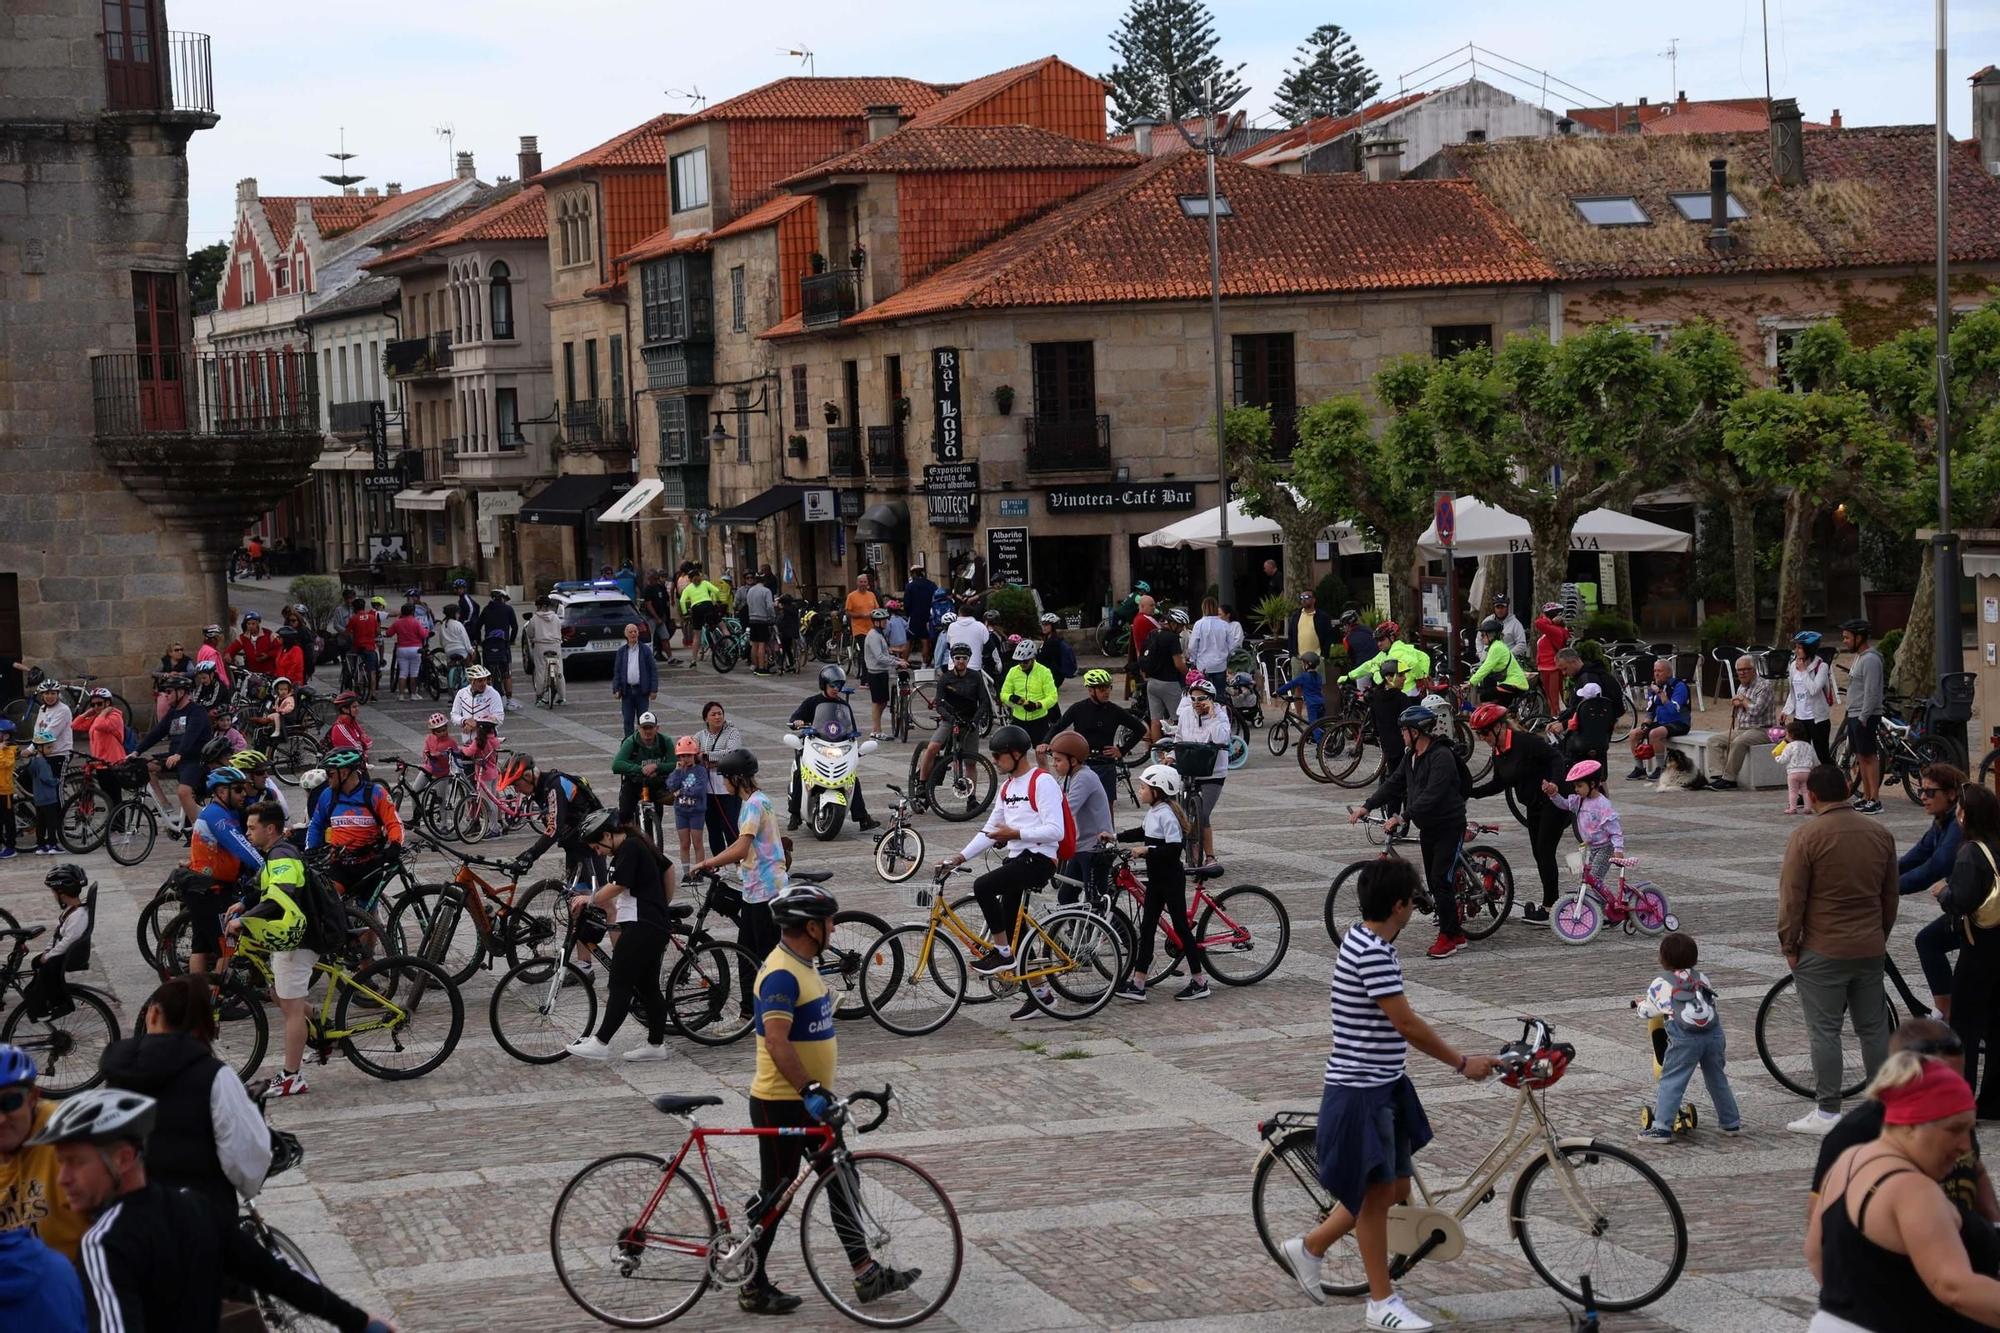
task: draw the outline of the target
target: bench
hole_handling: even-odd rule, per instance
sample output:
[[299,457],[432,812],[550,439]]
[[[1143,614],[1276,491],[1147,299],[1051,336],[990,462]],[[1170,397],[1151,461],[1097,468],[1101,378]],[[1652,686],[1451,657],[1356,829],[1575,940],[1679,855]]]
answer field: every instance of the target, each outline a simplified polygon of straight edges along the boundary
[[[1695,772],[1704,778],[1725,770],[1723,750],[1729,733],[1725,731],[1692,730],[1685,735],[1669,739],[1669,748],[1682,754],[1689,760]],[[1757,743],[1749,749],[1739,780],[1743,787],[1751,789],[1781,788],[1786,785],[1784,768],[1780,762],[1772,757],[1769,743]]]

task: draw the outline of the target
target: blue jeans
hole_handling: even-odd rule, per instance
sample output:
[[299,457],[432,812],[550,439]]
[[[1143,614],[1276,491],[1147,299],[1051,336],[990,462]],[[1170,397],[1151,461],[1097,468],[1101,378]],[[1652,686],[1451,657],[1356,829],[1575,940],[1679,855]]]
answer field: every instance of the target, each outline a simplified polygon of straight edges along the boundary
[[622,734],[629,737],[636,729],[638,715],[651,709],[651,702],[647,695],[635,689],[629,692],[620,694]]
[[1964,937],[1962,932],[1954,928],[1954,918],[1941,914],[1921,928],[1916,937],[1915,945],[1925,978],[1933,997],[1945,997],[1951,995],[1953,979],[1951,955],[1959,950]]
[[1669,1042],[1658,1085],[1654,1115],[1654,1128],[1667,1130],[1672,1126],[1693,1073],[1700,1069],[1721,1128],[1738,1128],[1741,1124],[1740,1110],[1725,1073],[1726,1041],[1720,1025],[1703,1032],[1682,1032],[1669,1029]]

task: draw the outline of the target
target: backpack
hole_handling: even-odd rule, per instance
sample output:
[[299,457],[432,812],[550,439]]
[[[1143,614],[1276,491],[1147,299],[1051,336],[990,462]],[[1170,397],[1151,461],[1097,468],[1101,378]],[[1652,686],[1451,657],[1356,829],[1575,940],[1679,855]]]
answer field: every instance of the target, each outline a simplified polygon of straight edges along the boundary
[[[1056,859],[1060,863],[1066,863],[1077,855],[1078,840],[1077,827],[1066,794],[1062,793],[1059,784],[1059,796],[1064,822],[1064,830],[1058,846]],[[1036,794],[1039,778],[1044,774],[1039,770],[1031,777],[1028,793],[1031,809],[1039,810]]]
[[322,958],[331,958],[344,952],[350,944],[346,906],[334,882],[320,870],[308,865],[304,884],[298,893],[297,903],[306,919],[300,947],[312,950]]

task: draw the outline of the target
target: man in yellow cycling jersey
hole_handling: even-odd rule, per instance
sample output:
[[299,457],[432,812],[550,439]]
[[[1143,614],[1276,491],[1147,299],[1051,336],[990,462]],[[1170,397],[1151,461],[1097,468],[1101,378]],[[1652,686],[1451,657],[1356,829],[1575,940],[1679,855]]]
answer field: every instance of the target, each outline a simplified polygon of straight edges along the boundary
[[273,986],[285,1023],[282,1077],[271,1085],[269,1096],[282,1097],[309,1091],[301,1067],[307,1032],[306,995],[318,955],[302,946],[307,923],[302,905],[306,883],[306,867],[297,850],[284,840],[286,819],[283,809],[272,801],[258,801],[246,810],[245,836],[264,858],[256,883],[261,897],[250,907],[232,909],[226,929],[232,936],[240,931],[269,951]]
[[1503,622],[1497,617],[1489,616],[1479,624],[1479,633],[1485,645],[1481,665],[1469,676],[1468,689],[1477,689],[1485,680],[1494,679],[1492,699],[1508,707],[1526,691],[1528,684],[1526,672],[1505,638]]
[[1380,650],[1374,658],[1364,661],[1340,679],[1344,682],[1365,682],[1377,685],[1369,700],[1377,737],[1385,756],[1385,772],[1393,772],[1403,757],[1403,744],[1397,719],[1403,710],[1417,700],[1431,671],[1431,657],[1416,645],[1402,640],[1399,624],[1386,620],[1376,627],[1375,636]]
[[1028,733],[1031,742],[1038,747],[1047,739],[1051,720],[1058,702],[1058,689],[1052,673],[1038,658],[1038,644],[1024,638],[1012,651],[1013,664],[1002,681],[1000,696],[1010,719]]

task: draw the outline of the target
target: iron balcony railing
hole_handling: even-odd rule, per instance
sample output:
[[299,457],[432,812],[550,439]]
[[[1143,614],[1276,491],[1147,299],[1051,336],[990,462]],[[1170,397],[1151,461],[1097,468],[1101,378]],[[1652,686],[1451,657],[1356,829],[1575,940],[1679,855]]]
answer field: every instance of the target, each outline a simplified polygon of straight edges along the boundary
[[801,279],[802,321],[806,328],[814,328],[834,325],[857,312],[861,270],[844,267],[806,276]]
[[277,350],[256,352],[190,353],[137,352],[105,354],[91,357],[95,435],[100,438],[127,438],[154,435],[204,436],[319,433],[319,409],[314,361],[302,351]]
[[189,32],[168,32],[162,37],[151,32],[107,31],[103,35],[107,85],[107,107],[116,112],[167,112],[200,116],[215,115],[209,35]]
[[384,348],[385,371],[393,377],[429,377],[450,368],[453,363],[452,337],[447,331],[429,335],[393,341]]
[[875,476],[906,476],[908,472],[904,428],[900,425],[887,426],[871,426],[867,428],[868,471]]
[[701,509],[709,507],[710,469],[707,465],[663,466],[658,471],[664,486],[661,502],[663,509],[684,511]]
[[865,474],[854,428],[834,426],[826,428],[828,468],[829,477],[860,478]]
[[572,448],[629,447],[630,439],[625,403],[618,399],[572,401],[564,409],[564,429],[567,442]]
[[1094,416],[1030,416],[1025,419],[1027,468],[1032,472],[1088,470],[1107,468],[1111,465],[1108,415],[1099,414]]
[[374,409],[381,405],[379,400],[365,400],[330,404],[329,410],[329,428],[332,434],[343,437],[367,435],[371,429]]

